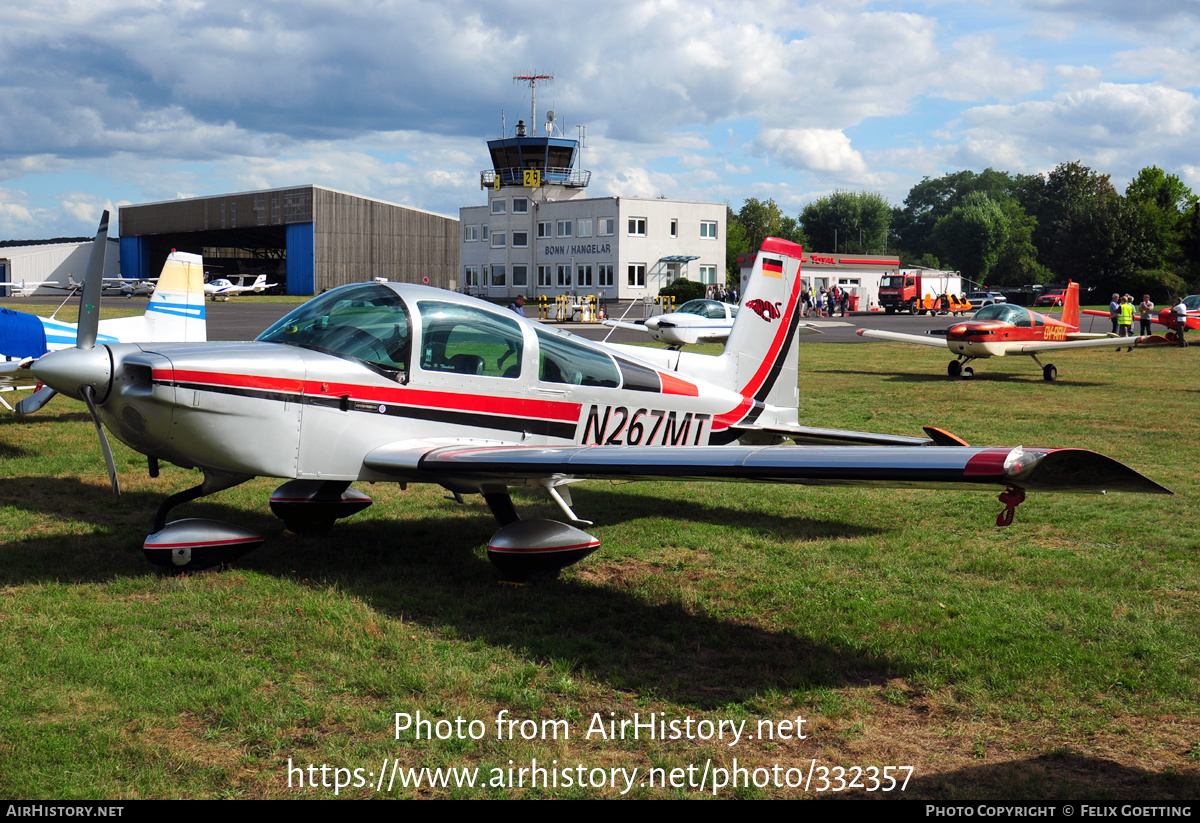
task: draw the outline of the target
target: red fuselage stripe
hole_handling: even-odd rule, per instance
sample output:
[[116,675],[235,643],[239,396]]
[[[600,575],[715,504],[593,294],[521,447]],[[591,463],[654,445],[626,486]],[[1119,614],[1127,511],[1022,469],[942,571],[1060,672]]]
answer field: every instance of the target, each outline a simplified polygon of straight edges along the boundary
[[575,403],[404,388],[394,388],[249,375],[165,369],[154,369],[152,378],[163,381],[206,384],[215,386],[247,388],[298,394],[317,397],[336,397],[347,396],[356,401],[494,414],[577,423],[581,412],[581,404]]

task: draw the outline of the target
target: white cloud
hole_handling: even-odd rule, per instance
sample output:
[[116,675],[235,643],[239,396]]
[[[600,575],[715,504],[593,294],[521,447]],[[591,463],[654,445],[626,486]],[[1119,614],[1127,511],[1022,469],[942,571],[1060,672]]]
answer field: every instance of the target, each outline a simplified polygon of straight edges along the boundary
[[1012,170],[1052,167],[1067,160],[1079,159],[1119,178],[1127,178],[1146,165],[1155,164],[1171,169],[1191,160],[1200,102],[1190,93],[1154,85],[1102,84],[1094,88],[1058,93],[1048,100],[1026,102],[1010,106],[994,105],[971,109],[963,114],[964,134],[960,157],[973,160],[970,167],[985,163]]
[[855,182],[870,182],[871,176],[861,154],[853,148],[848,137],[842,131],[826,129],[764,129],[756,141],[757,148],[770,157],[792,168],[831,173]]
[[957,40],[936,73],[934,96],[961,101],[967,101],[991,98],[1010,100],[1041,90],[1044,84],[1044,67],[997,53],[995,41],[991,36],[971,35]]

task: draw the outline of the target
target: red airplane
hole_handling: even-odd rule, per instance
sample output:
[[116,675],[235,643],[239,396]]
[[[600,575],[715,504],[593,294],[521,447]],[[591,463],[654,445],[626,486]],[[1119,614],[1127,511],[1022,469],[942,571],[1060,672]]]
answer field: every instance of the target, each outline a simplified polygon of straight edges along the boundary
[[1065,296],[1061,320],[1006,303],[997,303],[980,309],[971,320],[956,324],[945,331],[945,343],[937,337],[864,329],[856,331],[860,336],[948,348],[958,358],[948,363],[947,374],[952,377],[972,378],[975,372],[966,364],[975,359],[1013,355],[1030,355],[1042,368],[1045,381],[1054,381],[1057,377],[1057,369],[1052,363],[1042,364],[1037,355],[1055,351],[1082,348],[1162,345],[1169,342],[1161,336],[1122,338],[1104,334],[1086,334],[1079,331],[1080,312],[1077,283],[1070,282]]
[[[1158,344],[1174,345],[1179,343],[1178,334],[1179,322],[1172,306],[1168,306],[1160,311],[1157,317],[1153,317],[1150,321],[1167,327],[1169,331],[1163,336],[1157,336],[1162,342]],[[1200,295],[1192,295],[1183,299],[1188,311],[1186,322],[1186,330],[1200,330]],[[1100,310],[1083,310],[1082,314],[1110,318],[1109,312]]]

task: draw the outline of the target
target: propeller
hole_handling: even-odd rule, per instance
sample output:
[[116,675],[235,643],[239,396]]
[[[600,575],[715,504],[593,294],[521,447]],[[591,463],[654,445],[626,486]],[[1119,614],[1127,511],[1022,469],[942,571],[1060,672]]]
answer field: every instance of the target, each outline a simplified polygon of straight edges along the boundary
[[101,403],[107,396],[113,373],[111,354],[107,348],[96,351],[103,274],[106,251],[109,213],[106,209],[102,216],[90,257],[80,301],[76,347],[46,355],[34,363],[32,370],[45,387],[19,403],[33,412],[49,401],[55,391],[78,396],[86,405],[96,428],[105,458],[115,499],[119,499],[120,489],[111,448],[97,411],[97,384],[103,384]]
[[[77,331],[77,348],[92,349],[98,336],[99,305],[106,259],[109,213],[106,209],[102,216],[90,254],[83,285]],[[48,386],[44,386],[17,403],[14,410],[17,415],[33,414],[44,407],[58,392]],[[106,453],[109,446],[105,443]]]
[[57,393],[55,390],[49,387],[44,386],[22,400],[15,405],[14,410],[16,414],[21,415],[31,414],[36,412],[46,405]]

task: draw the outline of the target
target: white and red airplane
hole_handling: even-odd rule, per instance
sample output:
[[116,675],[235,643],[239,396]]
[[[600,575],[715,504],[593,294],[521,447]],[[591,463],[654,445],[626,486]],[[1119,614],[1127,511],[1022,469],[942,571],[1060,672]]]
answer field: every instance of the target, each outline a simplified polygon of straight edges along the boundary
[[292,311],[251,343],[95,345],[82,331],[78,347],[46,356],[33,365],[39,380],[87,403],[100,434],[115,494],[120,490],[103,427],[148,458],[152,476],[161,460],[201,469],[204,482],[163,502],[144,548],[150,560],[174,568],[206,567],[228,560],[263,542],[259,535],[237,526],[201,518],[166,522],[170,509],[261,475],[287,480],[271,497],[271,507],[290,529],[320,530],[370,504],[370,498],[350,487],[353,482],[436,483],[456,495],[481,494],[501,526],[489,542],[489,557],[508,578],[553,573],[593,552],[600,541],[567,522],[521,519],[508,492],[514,485],[543,488],[572,524],[587,525],[575,512],[569,486],[584,479],[692,478],[818,485],[869,485],[1002,490],[1004,526],[1027,491],[1170,493],[1120,462],[1087,450],[1019,447],[975,448],[938,429],[926,429],[932,439],[804,427],[797,418],[801,246],[772,237],[764,242],[722,355],[709,355],[596,343],[528,321],[491,304],[449,291],[397,283],[360,283],[335,289]]
[[1018,355],[1030,356],[1043,370],[1044,381],[1057,380],[1057,369],[1052,363],[1042,364],[1038,356],[1058,351],[1088,348],[1128,348],[1162,345],[1168,342],[1161,337],[1118,337],[1106,334],[1081,333],[1079,329],[1080,312],[1078,294],[1079,284],[1070,282],[1066,291],[1061,320],[1007,303],[998,303],[983,307],[969,320],[958,323],[947,329],[944,338],[868,329],[858,329],[857,334],[864,337],[945,348],[958,357],[948,363],[947,372],[950,377],[972,378],[975,370],[966,365],[975,359]]

